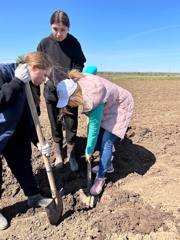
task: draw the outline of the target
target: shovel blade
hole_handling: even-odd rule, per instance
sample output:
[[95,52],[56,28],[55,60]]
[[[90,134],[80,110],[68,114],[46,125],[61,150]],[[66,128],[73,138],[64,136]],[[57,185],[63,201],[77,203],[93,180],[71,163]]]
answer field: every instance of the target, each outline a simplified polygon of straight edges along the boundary
[[57,225],[60,221],[62,217],[63,208],[63,204],[61,198],[59,198],[56,202],[55,199],[49,199],[45,199],[45,201],[42,200],[40,204],[41,207],[44,207],[49,221],[51,225]]

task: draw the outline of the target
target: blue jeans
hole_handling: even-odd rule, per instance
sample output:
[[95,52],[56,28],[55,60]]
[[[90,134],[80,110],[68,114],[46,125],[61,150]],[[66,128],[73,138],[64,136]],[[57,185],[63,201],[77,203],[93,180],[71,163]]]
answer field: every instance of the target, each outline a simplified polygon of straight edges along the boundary
[[111,160],[112,156],[112,152],[113,146],[117,138],[117,136],[107,131],[102,128],[101,128],[99,133],[96,148],[96,150],[99,150],[100,152],[99,173],[98,171],[97,177],[104,177],[107,171],[107,168],[110,167],[110,166],[112,162]]

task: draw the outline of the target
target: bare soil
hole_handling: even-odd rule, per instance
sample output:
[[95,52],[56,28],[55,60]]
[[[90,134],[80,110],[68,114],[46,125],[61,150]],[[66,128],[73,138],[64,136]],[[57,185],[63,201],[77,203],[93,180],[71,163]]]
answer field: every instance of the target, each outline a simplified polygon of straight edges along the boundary
[[[157,240],[173,240],[180,239],[180,119],[180,99],[179,95],[180,81],[175,78],[165,79],[157,76],[154,78],[147,78],[127,79],[116,80],[116,83],[132,92],[135,102],[135,109],[131,125],[126,137],[122,142],[118,141],[115,146],[114,161],[115,173],[107,175],[106,182],[106,186],[97,203],[96,207],[92,209],[87,209],[82,203],[78,197],[77,190],[86,188],[86,164],[83,156],[86,143],[86,117],[80,114],[79,119],[78,137],[76,147],[76,153],[80,168],[77,173],[70,172],[68,163],[65,163],[64,168],[60,170],[53,168],[56,182],[59,190],[63,187],[63,197],[64,209],[62,220],[58,226],[53,226],[49,224],[46,214],[43,208],[33,209],[28,209],[25,196],[3,159],[3,192],[0,204],[0,208],[3,208],[3,213],[8,219],[10,223],[10,227],[0,233],[0,240],[39,240],[43,239],[54,240],[58,239],[69,240],[88,240],[92,239],[103,240]],[[37,150],[33,146],[33,156],[32,163],[35,176],[42,192],[46,196],[50,196],[50,191],[42,159]],[[42,112],[40,120],[45,135],[52,143],[49,124],[43,98],[41,102]],[[96,153],[93,165],[97,164],[98,160],[98,153]],[[53,167],[55,162],[53,150],[51,160]]]

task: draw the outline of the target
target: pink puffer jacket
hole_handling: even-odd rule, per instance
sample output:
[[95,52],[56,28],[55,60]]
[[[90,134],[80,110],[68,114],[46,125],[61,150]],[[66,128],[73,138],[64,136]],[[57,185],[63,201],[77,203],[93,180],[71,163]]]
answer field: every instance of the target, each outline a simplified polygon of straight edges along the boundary
[[83,112],[87,113],[92,110],[98,105],[102,103],[105,103],[104,115],[101,123],[101,127],[110,132],[123,139],[130,122],[132,116],[134,104],[133,98],[130,92],[115,84],[101,77],[89,74],[85,74],[85,77],[81,78],[78,82],[81,87],[84,101]]

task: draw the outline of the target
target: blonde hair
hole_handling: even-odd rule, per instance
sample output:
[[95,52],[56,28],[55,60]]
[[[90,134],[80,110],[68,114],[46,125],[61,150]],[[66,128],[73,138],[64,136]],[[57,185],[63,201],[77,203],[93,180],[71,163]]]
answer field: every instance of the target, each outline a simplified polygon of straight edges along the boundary
[[85,76],[81,73],[79,73],[81,72],[76,69],[73,69],[68,72],[68,77],[73,80],[76,81],[77,81]]
[[52,64],[51,60],[47,54],[43,52],[32,52],[27,54],[22,57],[22,62],[27,63],[29,65],[34,65],[40,69],[43,69],[44,70],[52,68]]
[[78,105],[82,105],[83,103],[82,91],[80,86],[77,82],[77,88],[73,94],[71,96],[69,100],[71,102]]

